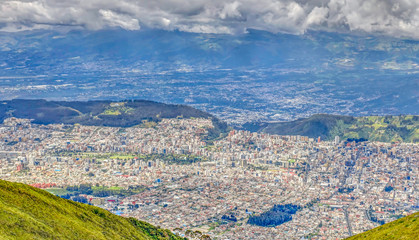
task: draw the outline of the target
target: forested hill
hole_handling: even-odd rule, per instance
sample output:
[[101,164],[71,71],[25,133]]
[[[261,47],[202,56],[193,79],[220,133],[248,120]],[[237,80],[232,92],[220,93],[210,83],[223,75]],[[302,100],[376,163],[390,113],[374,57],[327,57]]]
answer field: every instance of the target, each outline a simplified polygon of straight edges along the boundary
[[357,117],[322,114],[317,114],[310,117],[288,122],[264,123],[256,123],[244,125],[245,129],[273,134],[286,135],[297,135],[308,136],[314,138],[320,137],[324,140],[333,140],[336,135],[343,139],[367,139],[371,141],[390,142],[419,142],[419,116],[412,115],[392,116],[379,116]]
[[122,239],[161,240],[165,239],[176,240],[185,239],[175,235],[168,230],[159,228],[145,222],[137,220],[133,218],[126,218],[115,215],[103,209],[96,207],[67,200],[53,195],[43,190],[34,188],[24,184],[8,182],[0,179],[0,239]]
[[0,105],[0,119],[2,122],[5,118],[10,117],[34,119],[34,123],[42,124],[61,123],[65,123],[72,124],[77,123],[85,125],[99,125],[117,127],[127,127],[141,124],[142,120],[157,120],[163,118],[175,118],[181,116],[185,118],[197,117],[212,118],[210,114],[201,111],[188,106],[166,104],[149,101],[140,100],[116,102],[108,101],[90,101],[86,102],[68,101],[25,100],[21,99],[17,99],[9,101],[2,101]]
[[117,127],[129,127],[141,124],[143,120],[154,121],[158,121],[163,118],[174,118],[178,117],[189,118],[211,118],[215,127],[210,134],[217,136],[221,132],[225,132],[228,126],[210,114],[185,105],[178,105],[159,103],[151,101],[139,100],[133,100],[117,102],[107,101],[89,101],[85,102],[73,101],[56,101],[15,99],[8,101],[0,101],[0,122],[9,117],[33,119],[33,123],[42,124],[51,124],[55,123],[74,124]]
[[373,229],[357,235],[351,237],[346,240],[358,240],[362,239],[375,240],[409,240],[418,239],[419,233],[419,212],[410,215],[389,223],[383,225]]

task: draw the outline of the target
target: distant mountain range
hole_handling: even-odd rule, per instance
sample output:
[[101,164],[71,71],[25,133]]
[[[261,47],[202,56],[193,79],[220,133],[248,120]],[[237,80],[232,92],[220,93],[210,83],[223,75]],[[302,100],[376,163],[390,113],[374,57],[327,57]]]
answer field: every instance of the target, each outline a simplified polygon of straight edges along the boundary
[[308,136],[314,138],[320,137],[324,140],[332,140],[338,135],[342,140],[351,139],[364,139],[372,141],[391,142],[419,142],[419,116],[408,115],[400,116],[379,116],[359,117],[343,116],[323,114],[317,114],[310,117],[289,122],[263,123],[250,123],[243,126],[246,129],[253,131],[264,132],[272,134],[287,135],[297,135]]
[[[103,71],[128,69],[133,67],[142,72],[162,70],[191,70],[195,71],[200,70],[229,68],[256,69],[273,67],[299,69],[338,70],[333,67],[344,69],[384,69],[415,70],[417,61],[417,47],[418,41],[405,39],[356,35],[317,31],[309,31],[303,35],[296,35],[280,33],[276,34],[250,28],[246,34],[231,35],[227,34],[206,34],[146,29],[139,31],[127,31],[119,29],[94,31],[75,31],[65,32],[44,30],[24,31],[14,33],[0,32],[0,49],[3,53],[0,57],[0,63],[4,62],[4,66],[0,71],[13,73],[16,69],[19,73],[28,72],[35,74],[45,68],[54,73],[61,73],[65,71],[69,74],[96,70],[103,64],[109,65]],[[67,72],[69,68],[75,72]]]
[[356,235],[346,239],[348,240],[359,240],[363,239],[374,240],[413,240],[419,238],[419,212],[410,215],[399,219],[395,221],[388,223],[373,229]]
[[313,31],[309,31],[303,35],[277,34],[251,29],[245,34],[204,34],[145,29],[138,31],[127,31],[118,29],[95,31],[60,31],[46,30],[24,31],[13,33],[0,32],[0,100],[20,98],[78,101],[105,99],[111,100],[142,99],[168,103],[185,104],[215,114],[225,121],[239,124],[255,121],[283,121],[292,120],[318,113],[359,116],[380,115],[419,114],[418,91],[419,67],[418,63],[419,41],[414,40]]
[[8,182],[0,179],[0,239],[127,239],[150,240],[179,240],[184,238],[175,235],[168,230],[156,227],[148,223],[131,218],[120,217],[100,208],[79,203],[61,198],[53,195],[43,190],[34,188],[24,184]]

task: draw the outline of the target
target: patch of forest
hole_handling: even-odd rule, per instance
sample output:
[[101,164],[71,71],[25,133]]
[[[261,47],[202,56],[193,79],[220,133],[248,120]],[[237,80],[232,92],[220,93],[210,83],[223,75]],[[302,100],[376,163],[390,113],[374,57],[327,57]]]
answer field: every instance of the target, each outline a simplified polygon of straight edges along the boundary
[[274,205],[269,211],[262,213],[258,215],[254,215],[250,216],[247,222],[249,224],[266,227],[274,227],[280,225],[284,223],[292,220],[292,215],[296,213],[301,207],[297,205],[289,204],[285,204],[287,205]]

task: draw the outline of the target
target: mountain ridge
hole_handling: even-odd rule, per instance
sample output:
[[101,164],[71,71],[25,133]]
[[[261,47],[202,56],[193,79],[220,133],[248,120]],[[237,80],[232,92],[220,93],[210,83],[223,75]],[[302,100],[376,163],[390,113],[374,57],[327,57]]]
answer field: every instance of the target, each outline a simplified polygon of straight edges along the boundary
[[[50,101],[42,99],[31,100],[27,99],[16,99],[12,100],[0,101],[0,122],[9,117],[32,119],[34,124],[78,124],[96,126],[123,127],[130,127],[140,125],[147,121],[157,122],[164,118],[210,118],[215,128],[208,129],[206,140],[213,140],[225,135],[230,128],[227,124],[211,114],[186,105],[174,104],[168,104],[145,100],[136,100],[114,101],[108,100],[78,101]],[[359,139],[384,142],[419,142],[419,115],[381,116],[370,116],[360,117],[326,114],[315,114],[309,117],[287,122],[269,122],[247,123],[238,128],[255,132],[283,135],[299,135],[314,138],[319,137],[323,140],[334,140],[335,136],[339,136],[341,140],[350,139],[355,140]]]
[[9,117],[32,119],[34,124],[52,124],[56,123],[61,124],[77,124],[97,126],[122,127],[130,127],[143,124],[146,121],[157,122],[164,118],[210,118],[215,128],[208,129],[208,139],[216,138],[227,131],[227,124],[210,114],[186,105],[182,105],[168,104],[145,100],[137,100],[115,101],[106,100],[82,101],[49,101],[42,99],[16,99],[12,100],[0,101],[0,122]]
[[189,118],[193,117],[214,118],[211,114],[196,109],[185,105],[181,105],[167,104],[144,100],[111,101],[107,100],[81,101],[50,101],[42,99],[14,99],[12,100],[0,101],[0,122],[9,117],[24,118],[33,119],[33,122],[39,124],[48,124],[57,123],[72,124],[77,123],[85,125],[99,125],[114,127],[128,127],[141,124],[142,120],[147,120],[156,121],[162,118],[171,118],[182,117]]

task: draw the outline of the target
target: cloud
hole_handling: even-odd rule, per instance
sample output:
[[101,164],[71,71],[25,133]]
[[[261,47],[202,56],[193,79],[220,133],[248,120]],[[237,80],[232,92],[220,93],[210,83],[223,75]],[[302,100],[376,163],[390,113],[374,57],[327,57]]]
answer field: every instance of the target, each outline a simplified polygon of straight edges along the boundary
[[106,25],[113,27],[120,27],[129,30],[138,30],[140,29],[139,22],[137,19],[133,18],[128,15],[120,14],[114,12],[110,10],[104,10],[102,9],[98,11],[101,15]]
[[112,27],[119,27],[129,30],[138,30],[142,27],[208,33],[244,33],[247,29],[252,28],[274,32],[283,32],[295,34],[302,34],[308,30],[347,31],[356,31],[419,39],[419,1],[415,0],[210,0],[120,0],[116,1],[112,0],[2,0],[0,4],[0,30],[7,31],[16,31],[34,28],[51,28],[57,25],[75,27],[95,30]]

